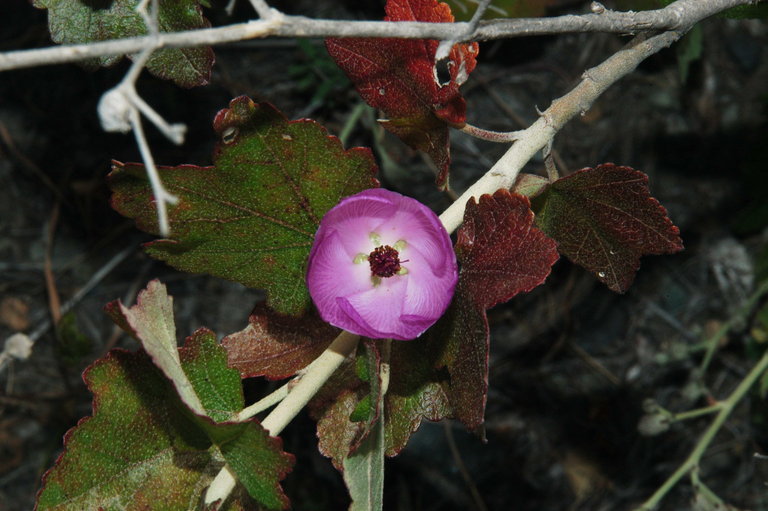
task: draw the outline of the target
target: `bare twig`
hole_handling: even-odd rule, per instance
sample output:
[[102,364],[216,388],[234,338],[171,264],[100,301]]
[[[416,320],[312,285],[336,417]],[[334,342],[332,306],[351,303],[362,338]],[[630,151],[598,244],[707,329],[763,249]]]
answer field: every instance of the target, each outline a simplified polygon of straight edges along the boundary
[[677,484],[682,477],[696,469],[703,455],[718,432],[735,407],[758,379],[768,368],[768,353],[766,353],[726,399],[720,402],[720,408],[714,420],[700,438],[686,460],[677,469],[657,490],[654,494],[639,506],[635,511],[650,511],[656,508],[665,495]]
[[448,58],[450,52],[454,45],[458,43],[461,39],[465,40],[470,39],[472,35],[478,27],[480,21],[488,7],[491,0],[481,0],[462,37],[457,37],[450,39],[441,41],[436,51],[436,61],[440,61],[444,59]]
[[[283,429],[303,408],[355,348],[359,340],[359,336],[343,331],[331,344],[311,365],[295,386],[291,388],[288,394],[280,403],[262,422],[262,426],[273,436],[278,436]],[[234,488],[237,479],[226,464],[211,484],[206,493],[205,500],[206,505],[219,501],[224,501]]]
[[[170,125],[139,96],[135,87],[136,81],[152,53],[159,47],[157,41],[159,30],[157,19],[158,7],[157,0],[141,0],[136,9],[143,19],[150,34],[151,40],[134,61],[126,75],[118,85],[104,94],[98,103],[98,111],[103,128],[107,131],[124,132],[133,131],[149,178],[157,209],[159,231],[162,236],[168,236],[170,231],[168,220],[167,206],[177,203],[178,199],[164,187],[160,178],[143,130],[139,113],[144,114],[168,139],[177,144],[183,143],[186,126],[182,124]],[[150,1],[152,10],[149,14],[146,9]]]
[[450,39],[459,34],[467,34],[463,39],[481,41],[526,36],[568,33],[595,32],[626,34],[663,30],[676,30],[689,26],[691,19],[701,19],[731,7],[753,3],[753,0],[679,0],[662,9],[638,12],[619,12],[607,10],[601,13],[543,18],[525,18],[482,21],[474,32],[467,35],[469,23],[444,23],[360,21],[314,19],[298,16],[286,16],[274,10],[269,18],[221,27],[160,34],[155,38],[151,36],[135,37],[95,43],[61,46],[40,49],[22,50],[0,53],[0,71],[83,60],[99,56],[133,54],[140,52],[153,42],[158,48],[207,46],[268,36],[283,37],[372,37]]
[[250,0],[250,2],[256,11],[260,18],[264,20],[268,19],[274,15],[279,14],[279,12],[269,7],[269,5],[263,0]]
[[714,0],[707,2],[690,2],[686,0],[679,0],[668,7],[675,7],[674,12],[680,28],[649,37],[639,36],[623,49],[610,57],[599,65],[585,72],[580,83],[567,94],[554,101],[548,109],[540,114],[539,119],[528,128],[520,132],[516,142],[481,179],[476,182],[439,217],[449,233],[453,232],[462,222],[466,203],[470,198],[492,193],[499,189],[509,189],[514,183],[520,171],[536,152],[544,148],[567,122],[577,115],[588,110],[596,99],[613,84],[634,70],[642,61],[681,38],[693,24],[736,4],[730,0]]

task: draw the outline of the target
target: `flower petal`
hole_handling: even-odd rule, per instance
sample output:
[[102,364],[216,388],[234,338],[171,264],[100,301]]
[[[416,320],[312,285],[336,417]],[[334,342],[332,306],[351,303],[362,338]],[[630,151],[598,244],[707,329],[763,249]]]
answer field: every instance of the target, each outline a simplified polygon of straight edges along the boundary
[[[444,313],[451,301],[458,278],[458,269],[450,237],[434,213],[418,201],[384,189],[366,190],[343,200],[325,215],[317,232],[309,260],[307,281],[311,295],[322,317],[331,324],[357,334],[373,338],[413,339],[425,331]],[[381,244],[395,247],[398,241],[405,240],[405,246],[397,249],[407,274],[381,278],[374,287],[369,264],[352,262],[361,253],[367,255],[376,247],[369,236],[374,232],[380,236]]]
[[338,313],[336,305],[336,297],[355,294],[372,287],[369,264],[365,263],[357,264],[353,263],[340,240],[340,235],[335,231],[326,236],[323,243],[316,243],[313,247],[308,264],[307,283],[310,293],[323,319],[335,325],[335,317]]
[[344,297],[339,298],[338,303],[342,309],[354,323],[351,328],[341,327],[350,331],[355,332],[352,328],[358,328],[362,335],[374,338],[410,339],[409,333],[400,320],[407,284],[407,276],[396,276],[384,279],[380,285],[372,289]]

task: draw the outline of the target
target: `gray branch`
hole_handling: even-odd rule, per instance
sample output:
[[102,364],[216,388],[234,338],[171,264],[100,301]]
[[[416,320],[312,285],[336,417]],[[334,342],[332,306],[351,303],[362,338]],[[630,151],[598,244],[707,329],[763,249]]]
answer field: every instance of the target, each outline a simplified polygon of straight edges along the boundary
[[268,18],[221,27],[160,34],[156,37],[145,36],[90,43],[0,53],[0,71],[83,60],[95,57],[138,53],[149,45],[157,44],[161,47],[184,47],[207,46],[264,37],[309,38],[342,37],[369,37],[451,39],[481,41],[526,36],[586,32],[632,34],[649,31],[674,30],[734,6],[756,3],[754,0],[679,0],[663,9],[639,12],[622,12],[607,10],[581,15],[568,15],[556,17],[491,20],[482,22],[473,31],[470,23],[438,23],[328,20],[284,15],[274,10]]

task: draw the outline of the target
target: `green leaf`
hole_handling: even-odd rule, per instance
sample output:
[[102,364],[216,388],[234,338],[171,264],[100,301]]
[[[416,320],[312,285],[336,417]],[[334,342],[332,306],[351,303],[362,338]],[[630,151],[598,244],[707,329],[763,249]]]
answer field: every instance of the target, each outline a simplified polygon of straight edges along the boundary
[[[153,242],[146,249],[151,255],[185,271],[207,273],[268,291],[268,305],[279,314],[302,315],[311,304],[305,281],[307,259],[320,218],[342,198],[379,184],[374,178],[377,169],[369,150],[360,148],[344,150],[336,137],[329,136],[323,127],[311,120],[289,121],[270,104],[256,104],[244,96],[231,101],[230,108],[217,113],[213,128],[222,140],[215,151],[213,167],[182,166],[160,168],[160,175],[166,187],[181,200],[168,211],[172,238]],[[154,233],[158,232],[153,196],[142,165],[116,163],[110,176],[114,207],[125,216],[136,219],[138,228]]]
[[549,183],[548,179],[540,176],[528,173],[521,173],[516,180],[511,192],[526,196],[530,199],[540,194]]
[[665,209],[650,194],[647,175],[630,168],[607,163],[594,168],[585,168],[553,183],[540,195],[533,200],[537,226],[558,242],[558,251],[593,273],[613,291],[624,293],[632,283],[642,255],[675,253],[683,248],[678,229],[668,217]]
[[384,419],[382,415],[374,426],[373,430],[354,453],[345,459],[343,463],[343,475],[352,501],[349,511],[379,511],[383,509],[384,471]]
[[93,341],[89,337],[82,333],[78,326],[76,316],[72,310],[68,313],[63,315],[56,327],[56,332],[58,341],[57,348],[57,354],[67,366],[75,366],[81,363],[91,352],[93,348]]
[[450,415],[451,410],[445,389],[447,377],[444,373],[435,369],[441,353],[444,348],[442,341],[423,336],[415,341],[401,342],[393,342],[390,360],[390,383],[384,401],[384,416],[388,418],[384,423],[385,437],[385,451],[387,456],[395,456],[403,449],[411,436],[418,428],[424,420],[438,421]]
[[[202,493],[225,461],[233,468],[251,496],[261,505],[270,509],[283,509],[289,504],[278,483],[292,466],[292,457],[282,452],[280,440],[273,438],[255,421],[239,424],[214,424],[209,418],[193,415],[181,401],[171,385],[147,354],[115,350],[96,362],[84,374],[85,383],[94,395],[93,416],[83,420],[65,436],[65,451],[45,475],[37,504],[37,510],[81,511],[85,509],[122,510],[199,510]],[[183,370],[192,375],[202,375],[205,367],[221,365],[225,358],[212,333],[199,330],[180,351]],[[228,386],[220,378],[226,369],[211,367],[207,383],[193,377],[204,404],[212,401],[204,387],[223,389]],[[225,509],[251,508],[252,504],[237,494],[225,505]],[[224,407],[231,408],[231,398],[224,398]],[[238,462],[246,455],[251,456],[248,463]],[[243,406],[240,394],[237,408]]]
[[176,333],[173,312],[173,298],[168,296],[165,286],[156,279],[148,284],[147,288],[139,293],[136,305],[130,308],[125,307],[119,300],[106,305],[105,311],[123,329],[141,343],[156,365],[174,385],[183,402],[194,412],[201,415],[206,415],[206,411],[191,382],[183,369],[177,346]]
[[[210,481],[212,464],[222,465],[225,460],[251,496],[269,509],[283,509],[289,504],[278,483],[292,467],[292,457],[282,452],[280,441],[271,437],[257,421],[241,423],[221,423],[232,418],[244,405],[241,382],[238,371],[228,367],[226,353],[210,330],[199,328],[181,349],[176,346],[172,298],[168,296],[164,285],[155,279],[140,293],[136,305],[128,309],[118,301],[108,304],[106,312],[145,347],[147,353],[130,354],[118,351],[93,365],[94,369],[111,364],[110,375],[103,381],[97,376],[90,388],[94,394],[94,417],[69,433],[79,438],[74,444],[64,441],[69,451],[49,473],[58,474],[64,496],[54,509],[96,509],[90,506],[78,507],[85,501],[71,498],[73,494],[85,493],[101,502],[135,499],[133,492],[141,492],[146,481],[137,486],[110,485],[98,480],[98,474],[85,478],[86,486],[78,485],[78,477],[94,464],[104,461],[103,477],[164,477],[165,465],[175,459],[179,440],[191,435],[199,439],[195,445],[201,465],[188,469],[198,472],[192,489],[179,488],[195,498]],[[155,418],[159,437],[164,437],[168,445],[159,440],[147,451],[132,445],[141,440],[133,434],[143,432],[142,422],[131,422],[119,415]],[[109,452],[110,444],[122,438],[125,434],[126,445],[119,445],[117,451],[141,450],[140,459],[121,457],[118,453],[113,460],[98,453],[94,459],[88,458],[89,442],[98,440],[96,451]],[[157,449],[161,449],[170,457],[157,464],[153,458],[162,454]],[[100,407],[105,401],[111,405],[105,409]],[[134,461],[123,465],[124,458]],[[124,428],[131,428],[130,434],[124,432]]]
[[[147,31],[144,21],[136,11],[138,0],[34,0],[34,7],[48,9],[48,25],[53,41],[60,44],[79,44],[145,35]],[[180,86],[189,87],[208,84],[214,59],[213,51],[208,47],[189,48],[166,48],[155,51],[146,64],[147,69],[153,74],[161,78],[172,80]],[[161,0],[159,4],[158,23],[161,32],[175,32],[209,27],[210,23],[203,17],[199,0]],[[122,59],[122,55],[101,57],[85,62],[93,66],[110,66]]]

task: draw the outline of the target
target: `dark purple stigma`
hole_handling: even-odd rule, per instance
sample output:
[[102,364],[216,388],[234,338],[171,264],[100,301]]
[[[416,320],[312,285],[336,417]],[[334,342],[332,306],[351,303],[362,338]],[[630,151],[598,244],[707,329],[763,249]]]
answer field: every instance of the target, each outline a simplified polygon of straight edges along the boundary
[[379,277],[390,277],[396,274],[401,268],[399,257],[399,252],[395,249],[388,245],[376,247],[369,255],[368,258],[372,274]]

